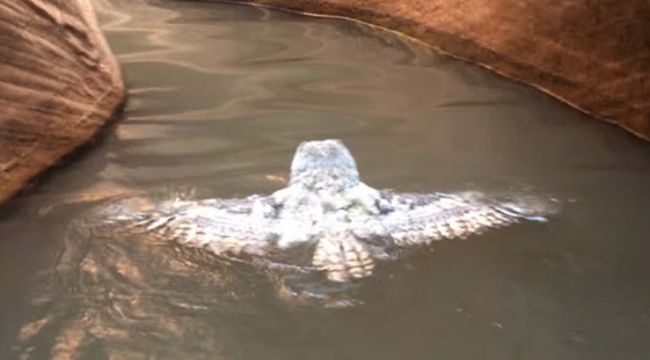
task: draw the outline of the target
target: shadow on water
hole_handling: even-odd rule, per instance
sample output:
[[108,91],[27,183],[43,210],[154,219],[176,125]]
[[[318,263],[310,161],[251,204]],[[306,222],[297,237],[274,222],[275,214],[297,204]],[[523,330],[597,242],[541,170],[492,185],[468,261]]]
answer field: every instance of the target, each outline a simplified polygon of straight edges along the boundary
[[[650,299],[647,230],[650,153],[646,144],[525,87],[501,79],[471,65],[451,60],[416,44],[351,23],[306,17],[252,7],[200,2],[95,0],[105,31],[124,68],[131,92],[123,121],[109,130],[106,140],[11,204],[0,220],[0,320],[0,347],[21,358],[304,359],[432,359],[581,359],[644,358],[650,354]],[[87,215],[97,201],[125,196],[148,197],[190,191],[198,198],[231,197],[270,192],[282,186],[295,145],[304,139],[342,138],[356,156],[364,182],[377,187],[420,192],[470,190],[551,194],[565,203],[561,214],[546,226],[528,224],[463,241],[443,242],[379,269],[377,275],[354,290],[363,305],[340,310],[280,300],[275,280],[255,266],[171,244],[105,234],[75,234],[74,220]]]

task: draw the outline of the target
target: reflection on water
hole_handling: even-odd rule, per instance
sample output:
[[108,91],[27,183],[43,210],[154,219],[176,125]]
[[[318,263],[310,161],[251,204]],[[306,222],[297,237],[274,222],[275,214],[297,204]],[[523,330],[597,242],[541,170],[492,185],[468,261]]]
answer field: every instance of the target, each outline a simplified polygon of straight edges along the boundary
[[[647,229],[650,152],[646,145],[617,130],[583,116],[535,92],[397,38],[344,22],[307,18],[250,7],[198,2],[96,0],[109,40],[122,61],[130,88],[130,101],[123,120],[92,150],[0,213],[0,320],[0,348],[12,357],[32,358],[295,359],[369,358],[382,359],[582,359],[643,358],[649,356],[650,300]],[[551,194],[565,202],[562,214],[547,226],[522,226],[463,241],[437,243],[434,252],[424,250],[399,263],[384,266],[373,279],[352,290],[365,305],[337,310],[277,300],[282,284],[253,264],[218,258],[199,250],[99,233],[75,234],[74,220],[86,214],[97,200],[128,195],[154,199],[185,192],[194,197],[234,197],[255,193],[267,193],[281,187],[295,144],[308,138],[342,138],[355,154],[365,181],[373,186],[409,191],[452,191],[470,189]]]

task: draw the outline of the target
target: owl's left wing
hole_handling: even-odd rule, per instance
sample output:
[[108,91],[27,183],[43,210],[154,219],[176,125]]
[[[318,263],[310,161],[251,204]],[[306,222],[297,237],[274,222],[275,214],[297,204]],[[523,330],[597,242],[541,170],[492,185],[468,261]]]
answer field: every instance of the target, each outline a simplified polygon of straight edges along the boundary
[[150,236],[172,240],[184,245],[196,247],[203,247],[217,254],[239,254],[243,253],[258,255],[264,254],[270,245],[270,227],[264,212],[271,209],[266,199],[261,197],[248,197],[250,198],[225,200],[217,199],[198,201],[176,201],[161,205],[159,209],[146,215],[137,225],[142,231]]

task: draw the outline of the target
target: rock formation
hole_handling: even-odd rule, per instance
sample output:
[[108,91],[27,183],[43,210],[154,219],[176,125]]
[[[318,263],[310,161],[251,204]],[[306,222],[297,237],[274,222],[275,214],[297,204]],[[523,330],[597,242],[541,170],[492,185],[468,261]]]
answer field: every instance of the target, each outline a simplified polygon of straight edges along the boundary
[[112,115],[123,99],[124,88],[118,64],[112,55],[98,27],[90,2],[85,0],[0,0],[0,114],[0,202],[7,199],[38,174],[59,161],[64,156],[91,139]]
[[650,37],[650,3],[646,0],[567,0],[561,1],[545,0],[275,0],[245,0],[251,2],[272,5],[302,11],[353,18],[404,33],[451,54],[483,65],[499,73],[534,86],[594,116],[616,124],[644,139],[650,140]]

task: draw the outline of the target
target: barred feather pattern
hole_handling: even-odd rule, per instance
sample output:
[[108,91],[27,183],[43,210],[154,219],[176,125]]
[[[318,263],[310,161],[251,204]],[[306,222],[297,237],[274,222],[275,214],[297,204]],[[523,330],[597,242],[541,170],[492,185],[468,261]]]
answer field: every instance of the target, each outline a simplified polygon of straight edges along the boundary
[[182,245],[205,248],[217,254],[229,254],[238,255],[242,254],[263,255],[268,251],[271,233],[264,229],[269,229],[269,221],[260,213],[256,213],[256,207],[264,207],[263,200],[260,196],[243,199],[223,200],[214,199],[199,201],[176,201],[162,205],[160,211],[151,213],[144,219],[134,224],[134,227],[146,232],[150,236],[175,241]]
[[267,196],[253,195],[243,199],[186,201],[178,199],[152,206],[148,211],[130,211],[120,203],[111,208],[117,222],[126,221],[139,231],[156,238],[175,241],[183,245],[205,248],[217,254],[235,254],[267,255],[272,247],[283,250],[296,246],[314,249],[311,259],[314,268],[323,272],[329,281],[344,282],[371,276],[376,260],[386,258],[389,249],[427,244],[437,240],[463,238],[494,228],[504,227],[525,220],[545,221],[544,216],[552,210],[543,203],[510,200],[502,202],[471,192],[454,194],[432,193],[426,194],[398,193],[388,190],[379,191],[361,182],[354,158],[339,140],[305,141],[298,148],[291,166],[291,179],[289,185]]
[[[523,219],[536,220],[535,216],[529,216],[521,209],[512,204],[501,204],[488,202],[474,196],[452,195],[439,195],[429,201],[421,201],[415,206],[388,214],[383,220],[384,226],[397,246],[428,244],[433,241],[447,239],[464,239],[471,235],[480,234],[491,228],[499,228],[518,223]],[[410,198],[415,198],[414,193]]]
[[312,262],[315,268],[321,271],[325,272],[327,279],[334,282],[346,282],[355,279],[359,279],[367,277],[371,275],[375,265],[373,257],[367,246],[350,234],[330,234],[325,236],[317,243]]

